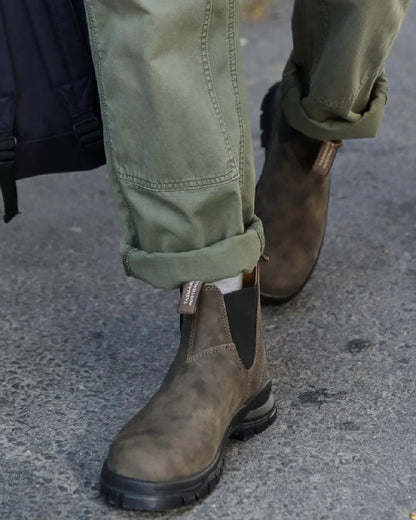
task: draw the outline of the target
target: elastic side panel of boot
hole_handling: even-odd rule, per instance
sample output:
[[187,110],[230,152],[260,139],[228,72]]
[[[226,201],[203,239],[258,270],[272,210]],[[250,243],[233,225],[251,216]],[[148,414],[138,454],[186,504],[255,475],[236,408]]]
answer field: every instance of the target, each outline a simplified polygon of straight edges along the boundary
[[257,305],[257,287],[251,287],[224,295],[224,299],[228,316],[231,334],[241,360],[247,370],[253,365],[256,348]]

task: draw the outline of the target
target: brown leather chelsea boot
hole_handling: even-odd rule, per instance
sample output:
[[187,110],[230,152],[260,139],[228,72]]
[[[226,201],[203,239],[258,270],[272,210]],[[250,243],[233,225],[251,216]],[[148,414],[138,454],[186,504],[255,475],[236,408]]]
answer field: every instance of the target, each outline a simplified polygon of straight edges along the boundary
[[256,214],[263,222],[266,243],[265,252],[270,258],[262,267],[261,296],[264,303],[280,304],[288,301],[299,293],[310,277],[317,262],[323,242],[326,223],[330,185],[330,171],[338,149],[343,145],[341,141],[320,141],[312,139],[291,128],[282,112],[280,104],[280,83],[271,88],[263,100],[261,121],[262,145],[265,149],[265,162],[262,174],[256,189]]
[[184,285],[179,310],[183,317],[179,350],[159,390],[146,406],[121,430],[112,445],[101,475],[101,492],[109,502],[129,509],[163,511],[191,504],[208,495],[215,487],[222,473],[224,448],[228,439],[234,437],[243,440],[266,429],[275,419],[276,411],[268,373],[265,348],[263,341],[257,275],[257,269],[250,275],[245,276],[243,289],[223,296],[215,285],[192,282]]

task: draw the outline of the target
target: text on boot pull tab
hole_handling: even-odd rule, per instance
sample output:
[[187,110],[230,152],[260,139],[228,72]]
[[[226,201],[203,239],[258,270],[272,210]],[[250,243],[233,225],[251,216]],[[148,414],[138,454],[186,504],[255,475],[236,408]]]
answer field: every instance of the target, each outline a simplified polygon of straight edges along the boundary
[[182,290],[182,294],[178,309],[179,314],[188,314],[190,315],[195,314],[197,306],[198,298],[204,282],[196,281],[192,281],[184,284]]
[[324,141],[322,144],[316,160],[312,169],[315,172],[326,177],[330,171],[336,156],[338,149],[343,145],[342,141]]

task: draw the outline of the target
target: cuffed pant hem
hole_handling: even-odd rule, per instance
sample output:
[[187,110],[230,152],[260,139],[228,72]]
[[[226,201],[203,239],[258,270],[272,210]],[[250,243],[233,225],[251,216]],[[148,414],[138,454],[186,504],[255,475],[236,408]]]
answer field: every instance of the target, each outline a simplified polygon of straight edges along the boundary
[[123,244],[122,249],[123,264],[127,275],[140,279],[158,288],[173,289],[188,281],[197,280],[209,283],[221,279],[235,276],[242,272],[251,272],[258,261],[263,251],[264,245],[263,231],[261,222],[255,217],[249,228],[242,234],[221,241],[200,249],[183,252],[154,252],[150,253],[133,247],[127,244]]
[[[319,140],[332,140],[366,138],[375,137],[383,116],[387,99],[387,82],[383,73],[375,82],[372,92],[370,101],[365,112],[354,116],[356,120],[348,120],[337,117],[323,121],[317,121],[310,117],[302,104],[302,86],[296,70],[295,64],[289,63],[285,72],[282,84],[282,109],[287,119],[292,127],[311,138]],[[316,100],[317,106],[320,100]]]

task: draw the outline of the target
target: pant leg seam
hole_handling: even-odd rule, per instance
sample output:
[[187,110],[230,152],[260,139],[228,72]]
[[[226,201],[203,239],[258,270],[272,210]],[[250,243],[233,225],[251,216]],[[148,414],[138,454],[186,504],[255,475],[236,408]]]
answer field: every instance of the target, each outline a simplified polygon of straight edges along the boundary
[[238,176],[235,169],[234,169],[219,176],[200,179],[191,179],[183,181],[152,182],[145,178],[122,172],[115,172],[120,183],[133,186],[150,191],[175,191],[192,190],[220,186],[234,181]]
[[[107,101],[103,86],[104,83],[103,78],[102,62],[100,53],[97,42],[98,40],[97,35],[97,31],[93,12],[89,1],[85,1],[85,7],[88,12],[89,18],[89,28],[91,36],[91,46],[95,53],[95,64],[97,79],[97,87],[99,91],[100,103],[102,111],[102,115],[103,125],[105,129],[104,136],[105,142],[109,151],[110,157],[110,162],[114,169],[114,157],[113,144],[111,138],[111,134],[109,126],[109,114]],[[120,194],[127,209],[130,219],[131,224],[133,221],[133,212],[129,202],[122,189],[120,189]]]
[[236,39],[236,23],[235,0],[229,0],[229,13],[228,29],[229,51],[229,55],[230,59],[229,63],[231,80],[235,98],[239,129],[240,133],[239,146],[239,171],[240,185],[242,185],[244,181],[243,169],[245,153],[245,131],[243,122],[242,111],[241,96],[239,88],[237,65],[237,52],[236,48],[237,44]]
[[202,29],[200,45],[201,58],[205,81],[210,99],[221,130],[228,155],[230,164],[231,167],[237,169],[237,166],[232,145],[229,138],[224,116],[220,105],[218,99],[214,83],[209,54],[209,47],[208,38],[211,25],[212,16],[213,0],[206,0],[206,5]]
[[[86,8],[89,14],[89,22],[91,37],[91,47],[94,49],[96,58],[96,73],[98,81],[98,88],[100,92],[101,106],[102,104],[103,120],[105,125],[108,129],[108,122],[109,118],[108,113],[108,107],[106,98],[102,87],[103,83],[103,78],[101,57],[100,52],[98,48],[97,41],[97,32],[93,13],[89,2],[86,0]],[[108,144],[108,148],[113,156],[113,145],[111,139],[111,134],[107,130],[106,134],[105,139]]]

